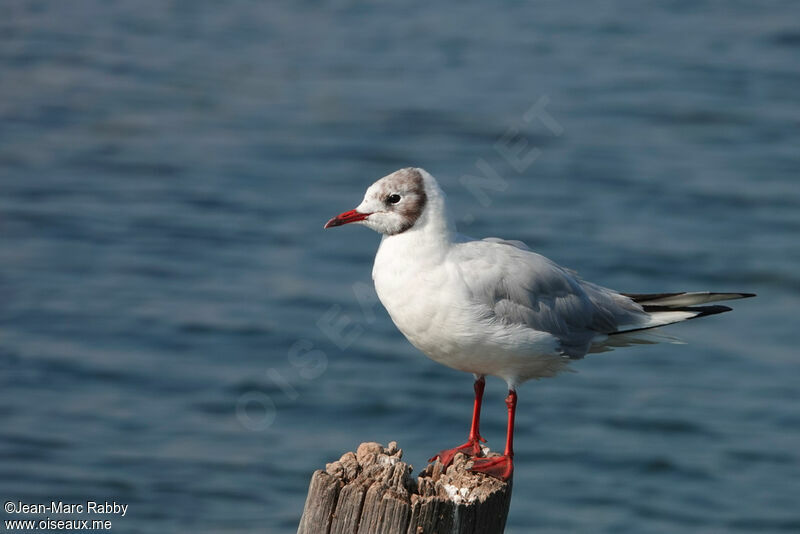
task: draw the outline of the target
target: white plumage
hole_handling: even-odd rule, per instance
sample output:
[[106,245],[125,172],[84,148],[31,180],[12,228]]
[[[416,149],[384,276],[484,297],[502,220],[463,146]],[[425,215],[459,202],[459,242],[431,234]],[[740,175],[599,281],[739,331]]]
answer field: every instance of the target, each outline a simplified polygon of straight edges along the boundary
[[[377,294],[398,328],[413,345],[438,363],[475,374],[479,381],[485,374],[503,378],[512,390],[527,379],[553,376],[566,367],[571,360],[619,346],[653,341],[648,329],[730,309],[723,306],[698,306],[694,305],[749,296],[741,293],[697,293],[628,295],[584,281],[577,274],[530,250],[524,243],[493,238],[476,240],[457,234],[445,207],[445,198],[435,179],[423,169],[407,168],[386,176],[369,187],[360,206],[329,221],[325,228],[355,221],[383,234],[372,272]],[[510,476],[510,454],[508,466],[503,466],[505,475],[483,470],[497,476]],[[476,395],[476,409],[479,414],[480,402]],[[472,421],[477,435],[477,421]]]

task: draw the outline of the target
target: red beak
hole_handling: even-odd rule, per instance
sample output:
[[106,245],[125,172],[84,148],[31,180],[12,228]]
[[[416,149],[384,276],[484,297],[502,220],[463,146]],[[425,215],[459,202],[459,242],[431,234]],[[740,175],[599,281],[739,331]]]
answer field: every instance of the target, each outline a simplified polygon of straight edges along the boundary
[[366,219],[371,213],[362,213],[358,212],[354,209],[343,213],[329,220],[324,227],[325,229],[359,221]]

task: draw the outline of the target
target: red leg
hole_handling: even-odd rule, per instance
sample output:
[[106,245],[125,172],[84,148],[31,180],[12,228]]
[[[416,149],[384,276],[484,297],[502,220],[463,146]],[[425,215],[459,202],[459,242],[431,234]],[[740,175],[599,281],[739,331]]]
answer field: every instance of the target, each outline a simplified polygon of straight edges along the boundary
[[505,450],[502,456],[487,458],[475,458],[470,471],[483,473],[500,479],[507,482],[511,477],[513,473],[513,441],[515,414],[517,399],[516,390],[510,389],[506,399],[506,403],[508,410],[508,419],[507,436]]
[[480,442],[485,442],[486,440],[480,436],[479,429],[481,407],[485,384],[485,378],[482,376],[475,380],[474,387],[475,396],[472,420],[468,440],[467,442],[455,448],[443,450],[429,460],[430,463],[438,457],[445,468],[451,464],[456,453],[460,452],[470,456],[477,456],[481,451]]

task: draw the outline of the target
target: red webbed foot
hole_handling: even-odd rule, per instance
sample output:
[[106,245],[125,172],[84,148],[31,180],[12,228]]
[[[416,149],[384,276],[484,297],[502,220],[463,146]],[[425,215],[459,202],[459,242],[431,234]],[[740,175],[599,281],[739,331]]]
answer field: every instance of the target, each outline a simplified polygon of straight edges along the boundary
[[456,454],[460,452],[468,456],[477,456],[482,453],[480,442],[484,442],[487,441],[478,435],[476,438],[472,438],[465,443],[455,448],[442,450],[436,455],[429,459],[429,462],[433,462],[438,458],[446,469],[452,462]]
[[513,473],[513,457],[504,455],[486,458],[474,458],[472,467],[467,470],[474,472],[480,472],[499,479],[503,481],[508,481],[511,477]]

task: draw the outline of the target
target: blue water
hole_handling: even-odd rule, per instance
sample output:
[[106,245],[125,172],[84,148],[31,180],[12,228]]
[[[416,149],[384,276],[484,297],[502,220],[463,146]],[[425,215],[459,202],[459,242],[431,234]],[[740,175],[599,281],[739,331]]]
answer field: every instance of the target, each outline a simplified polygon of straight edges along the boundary
[[[734,290],[759,293],[727,314],[669,329],[688,344],[637,347],[589,357],[559,378],[526,384],[519,392],[515,488],[507,532],[800,532],[800,418],[798,384],[797,315],[800,298],[800,8],[796,2],[623,2],[505,3],[459,2],[130,2],[11,2],[4,5],[0,33],[0,497],[25,503],[115,501],[130,505],[125,518],[112,517],[114,532],[294,532],[311,472],[363,441],[397,441],[418,469],[433,452],[464,441],[471,409],[471,377],[426,360],[402,338],[369,290],[371,263],[379,238],[366,228],[321,229],[327,218],[357,205],[367,184],[401,166],[423,166],[440,178],[464,234],[519,239],[593,281],[625,291]],[[489,380],[483,431],[494,449],[503,446],[505,385]],[[501,179],[477,192],[464,186],[462,176],[479,175],[488,165]],[[511,145],[529,160],[512,160],[499,150]]]

